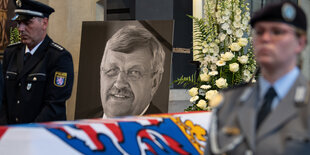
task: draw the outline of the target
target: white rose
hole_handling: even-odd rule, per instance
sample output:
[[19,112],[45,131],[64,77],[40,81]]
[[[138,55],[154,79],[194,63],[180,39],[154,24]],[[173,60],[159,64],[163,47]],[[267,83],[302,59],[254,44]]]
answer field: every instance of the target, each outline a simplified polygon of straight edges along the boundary
[[233,24],[235,28],[240,28],[241,26],[240,22],[235,21]]
[[211,88],[211,86],[209,85],[200,85],[202,86],[199,88],[204,89],[206,90]]
[[[225,9],[224,14],[228,16],[232,15],[231,14],[231,11],[229,9]],[[229,8],[229,6],[225,7],[228,8]]]
[[239,21],[241,21],[241,17],[240,14],[237,14],[235,17],[235,21],[241,22]]
[[226,36],[226,34],[222,33],[220,33],[219,36],[219,38],[221,42],[225,40]]
[[216,62],[217,67],[218,66],[222,66],[226,65],[226,62],[222,60],[220,60]]
[[226,61],[230,61],[234,56],[235,55],[231,52],[226,52],[225,54],[221,54],[221,60]]
[[229,19],[229,16],[224,16],[221,18],[225,21]]
[[192,103],[198,100],[199,98],[199,96],[195,96],[190,98],[190,102]]
[[205,100],[199,100],[199,102],[195,105],[198,107],[204,110],[206,110],[207,106],[207,104]]
[[204,74],[205,72],[207,75],[208,71],[208,69],[209,68],[205,67],[202,69]]
[[248,61],[248,56],[244,55],[240,57],[238,57],[238,61],[242,64],[246,64]]
[[219,88],[226,88],[228,86],[227,81],[227,80],[223,78],[218,78],[220,79],[216,80],[216,86]]
[[240,47],[238,43],[232,43],[230,46],[231,51],[239,51],[241,49],[241,45]]
[[248,25],[248,21],[247,18],[243,18],[242,20],[242,24],[246,25],[247,23]]
[[211,100],[217,93],[218,95],[218,91],[216,90],[210,90],[206,92],[205,98],[209,100]]
[[237,9],[236,11],[237,12],[235,13],[240,15],[242,13],[241,9]]
[[231,35],[232,34],[232,30],[231,29],[227,29],[226,32],[227,34]]
[[218,75],[218,71],[212,71],[208,73],[210,74],[208,75],[213,76]]
[[232,72],[237,72],[239,69],[239,64],[237,63],[231,63],[233,64],[229,64],[229,70]]
[[198,88],[194,87],[192,88],[188,91],[189,95],[193,97],[197,95],[198,95]]
[[249,70],[244,70],[243,73],[243,80],[247,82],[249,82],[250,78],[251,78],[251,74]]
[[[240,38],[241,37],[243,36],[243,32],[242,29],[238,29],[235,33],[236,37]],[[241,25],[240,24],[240,26],[241,26]]]
[[246,46],[248,44],[248,40],[245,38],[239,38],[238,40],[238,44],[242,47]]
[[200,80],[203,81],[208,82],[210,79],[210,75],[206,74],[208,73],[202,73],[204,74],[200,74]]
[[224,23],[222,26],[223,31],[224,30],[228,30],[229,28],[229,27],[228,23]]
[[216,45],[212,48],[214,49],[214,54],[218,54],[219,52],[219,47],[220,46]]

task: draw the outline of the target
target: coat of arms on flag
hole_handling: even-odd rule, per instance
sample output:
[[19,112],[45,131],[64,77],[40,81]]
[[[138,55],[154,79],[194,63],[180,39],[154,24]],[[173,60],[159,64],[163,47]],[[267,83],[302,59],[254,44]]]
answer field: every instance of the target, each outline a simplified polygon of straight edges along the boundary
[[67,73],[65,72],[55,72],[54,81],[54,85],[58,87],[64,87],[66,85]]

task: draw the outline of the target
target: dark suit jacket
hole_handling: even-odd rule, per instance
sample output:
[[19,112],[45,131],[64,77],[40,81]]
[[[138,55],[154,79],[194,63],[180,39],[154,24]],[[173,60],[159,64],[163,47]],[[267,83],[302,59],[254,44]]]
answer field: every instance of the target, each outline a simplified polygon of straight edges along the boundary
[[4,54],[3,68],[5,77],[4,86],[5,87],[3,107],[0,115],[2,124],[28,123],[33,122],[40,122],[60,120],[66,120],[66,109],[65,102],[70,97],[72,89],[74,73],[73,68],[73,63],[71,54],[61,46],[55,43],[47,36],[30,59],[24,64],[23,60],[25,49],[25,45],[20,43],[13,45],[7,47]]
[[[286,154],[290,155],[295,154],[297,155],[310,154],[310,106],[309,102],[310,92],[308,81],[300,74],[296,81],[285,97],[280,101],[278,105],[267,117],[261,125],[258,131],[255,131],[256,117],[258,111],[257,104],[259,92],[258,84],[250,85],[234,89],[230,91],[224,92],[224,102],[214,111],[215,117],[211,118],[214,120],[219,120],[215,123],[211,123],[211,128],[217,125],[217,130],[210,130],[207,149],[206,154],[211,154],[210,150],[217,145],[221,149],[237,141],[238,138],[243,137],[240,143],[233,145],[233,149],[228,150],[225,154],[242,155],[246,152],[250,152],[256,155],[271,155]],[[234,133],[226,129],[233,129],[238,132]],[[211,135],[215,135],[212,139]]]
[[162,113],[160,109],[155,105],[151,102],[150,105],[147,110],[144,114],[144,115],[151,114],[155,114]]

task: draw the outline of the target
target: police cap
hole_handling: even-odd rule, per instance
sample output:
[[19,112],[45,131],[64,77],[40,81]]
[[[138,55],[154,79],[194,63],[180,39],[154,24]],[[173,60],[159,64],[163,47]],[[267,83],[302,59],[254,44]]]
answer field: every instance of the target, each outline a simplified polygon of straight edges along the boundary
[[14,20],[28,20],[32,18],[33,17],[42,17],[42,18],[46,17],[48,18],[50,14],[54,12],[55,10],[51,7],[37,1],[31,0],[14,0],[16,5],[15,14],[16,14],[14,18],[11,19]]
[[255,13],[254,14],[250,21],[251,26],[254,27],[257,22],[264,21],[272,21],[281,22],[295,26],[295,27],[305,31],[306,33],[307,29],[307,20],[306,16],[304,12],[300,7],[293,3],[289,1],[283,1],[283,2],[271,4],[260,10]]

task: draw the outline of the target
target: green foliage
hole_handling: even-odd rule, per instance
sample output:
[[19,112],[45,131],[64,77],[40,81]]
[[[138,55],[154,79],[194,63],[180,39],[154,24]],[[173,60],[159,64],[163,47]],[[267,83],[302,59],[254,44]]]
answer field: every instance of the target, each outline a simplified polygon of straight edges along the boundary
[[196,87],[199,85],[199,81],[195,80],[197,79],[196,77],[196,73],[193,74],[193,75],[186,77],[183,76],[183,75],[179,78],[178,78],[171,83],[176,83],[177,85],[181,85],[185,88]]
[[14,27],[16,28],[10,27],[10,44],[16,43],[20,41],[20,35],[18,29],[19,28]]

